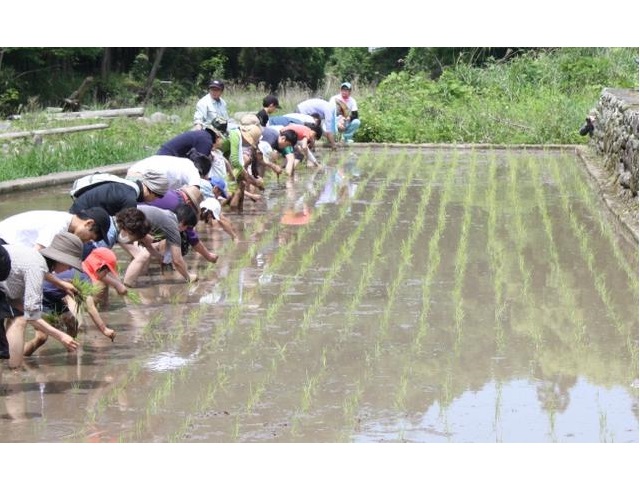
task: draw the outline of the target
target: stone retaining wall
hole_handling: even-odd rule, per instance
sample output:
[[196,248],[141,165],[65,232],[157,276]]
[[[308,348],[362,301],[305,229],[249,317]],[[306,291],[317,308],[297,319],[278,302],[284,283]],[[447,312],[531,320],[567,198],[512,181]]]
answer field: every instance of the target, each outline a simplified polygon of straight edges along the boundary
[[602,159],[606,170],[610,172],[619,186],[621,195],[637,197],[638,191],[638,164],[639,130],[638,107],[638,89],[617,89],[605,88],[602,92],[599,102],[592,114],[595,118],[593,133],[589,145],[594,148],[596,155]]

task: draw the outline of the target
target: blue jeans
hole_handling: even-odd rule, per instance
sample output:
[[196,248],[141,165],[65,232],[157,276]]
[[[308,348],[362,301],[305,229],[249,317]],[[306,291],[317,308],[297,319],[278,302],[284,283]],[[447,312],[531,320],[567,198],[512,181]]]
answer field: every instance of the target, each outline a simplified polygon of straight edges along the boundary
[[361,124],[361,123],[360,119],[354,119],[349,122],[347,127],[345,131],[343,132],[342,136],[344,140],[353,140],[353,137],[356,132],[359,128]]

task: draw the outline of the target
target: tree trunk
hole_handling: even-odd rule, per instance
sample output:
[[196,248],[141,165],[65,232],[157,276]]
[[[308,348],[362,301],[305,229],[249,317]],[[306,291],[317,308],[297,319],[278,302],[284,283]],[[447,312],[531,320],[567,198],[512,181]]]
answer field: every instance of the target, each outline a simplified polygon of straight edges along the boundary
[[112,51],[111,47],[106,47],[104,50],[101,66],[101,82],[104,84],[107,80],[110,73],[111,67],[111,63]]
[[157,51],[154,63],[148,77],[145,89],[145,93],[143,101],[143,105],[146,105],[151,93],[153,87],[153,83],[157,74],[163,55],[167,47],[160,47]]

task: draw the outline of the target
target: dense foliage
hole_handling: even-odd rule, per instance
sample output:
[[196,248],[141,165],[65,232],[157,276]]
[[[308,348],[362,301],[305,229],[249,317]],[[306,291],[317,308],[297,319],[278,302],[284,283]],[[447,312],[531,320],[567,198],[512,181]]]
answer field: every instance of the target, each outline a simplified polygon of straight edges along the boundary
[[[352,81],[363,125],[354,138],[360,142],[435,143],[571,144],[586,141],[577,132],[586,115],[596,105],[603,87],[638,88],[638,48],[482,49],[426,48],[332,48],[243,48],[191,49],[183,48],[151,49],[128,48],[20,49],[0,48],[0,111],[9,114],[21,113],[21,118],[3,126],[15,131],[63,126],[48,119],[42,107],[56,105],[88,75],[98,78],[82,104],[91,109],[129,107],[145,104],[147,116],[158,110],[174,115],[174,121],[156,124],[129,119],[112,120],[110,128],[90,133],[46,136],[41,144],[34,145],[31,139],[0,142],[0,180],[133,161],[155,152],[162,142],[190,128],[195,103],[206,91],[206,80],[214,76],[226,80],[225,96],[231,112],[258,111],[265,93],[276,91],[284,112],[293,111],[297,103],[312,96],[328,97],[336,93],[343,79]],[[159,54],[161,58],[150,96],[144,92]],[[64,126],[92,121],[65,122]]]
[[504,62],[488,58],[481,68],[462,61],[445,68],[437,79],[432,79],[429,72],[395,72],[388,75],[371,94],[360,98],[361,117],[366,119],[357,137],[358,141],[381,142],[399,142],[526,143],[576,143],[581,141],[577,131],[590,109],[594,107],[603,88],[638,88],[638,50],[629,48],[566,49],[530,51]]

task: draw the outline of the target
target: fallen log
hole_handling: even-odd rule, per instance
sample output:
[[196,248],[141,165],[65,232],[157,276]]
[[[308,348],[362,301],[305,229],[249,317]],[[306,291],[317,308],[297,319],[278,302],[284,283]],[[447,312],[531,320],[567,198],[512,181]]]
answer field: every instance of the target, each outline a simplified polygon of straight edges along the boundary
[[71,133],[92,130],[103,129],[108,128],[109,124],[101,123],[100,124],[82,125],[83,126],[66,127],[38,130],[28,131],[12,132],[0,134],[0,140],[7,140],[27,137],[34,136],[38,136],[56,134]]
[[50,118],[60,120],[67,119],[90,118],[104,118],[144,116],[144,107],[136,107],[134,108],[115,109],[107,110],[100,110],[56,113],[48,115]]

